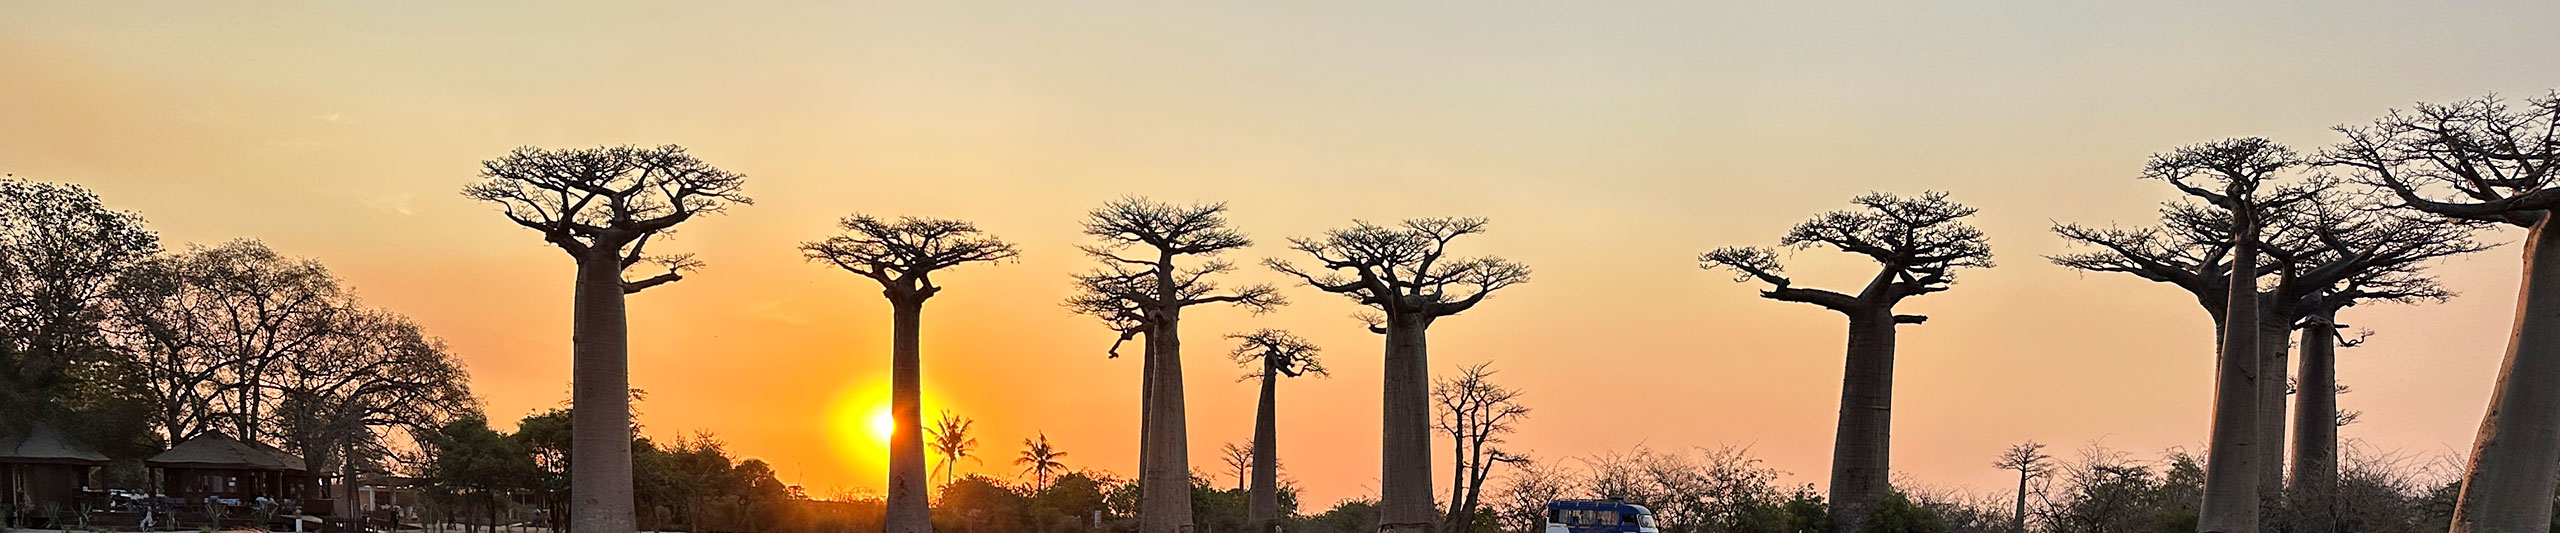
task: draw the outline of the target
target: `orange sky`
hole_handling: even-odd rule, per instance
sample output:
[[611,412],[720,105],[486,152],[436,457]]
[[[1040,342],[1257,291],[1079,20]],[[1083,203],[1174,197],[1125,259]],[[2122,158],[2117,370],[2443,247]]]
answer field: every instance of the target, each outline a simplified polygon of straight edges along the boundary
[[[1118,195],[1231,202],[1236,223],[1264,242],[1238,259],[1287,256],[1277,243],[1361,219],[1486,215],[1495,230],[1460,247],[1529,263],[1538,277],[1432,329],[1436,369],[1491,359],[1536,410],[1513,445],[1547,459],[1633,446],[1747,445],[1801,483],[1827,471],[1844,324],[1826,310],[1756,299],[1753,288],[1694,268],[1695,253],[1725,244],[1770,244],[1788,225],[1865,191],[1947,190],[1976,207],[2001,265],[1904,307],[1934,318],[1902,333],[1894,466],[1932,484],[2003,491],[1993,454],[2031,437],[2069,449],[2094,440],[2139,453],[2202,443],[2207,425],[2210,325],[2177,290],[2120,276],[2085,276],[2046,264],[2052,221],[2144,223],[2168,188],[2133,178],[2146,154],[2213,138],[2262,134],[2307,150],[2335,140],[2323,130],[2410,103],[2560,87],[2560,70],[2523,52],[2560,49],[2559,6],[2185,4],[2097,7],[2018,3],[1706,6],[1624,3],[1602,10],[1426,2],[1265,5],[562,3],[299,3],[15,2],[0,11],[0,173],[87,185],[184,243],[250,237],[326,262],[373,303],[414,316],[464,357],[493,417],[506,420],[555,403],[566,393],[570,260],[458,192],[482,161],[514,147],[681,143],[712,164],[747,174],[756,205],[690,223],[664,250],[698,252],[705,272],[632,299],[634,378],[652,435],[711,431],[820,494],[878,488],[883,467],[858,418],[885,390],[887,307],[867,280],[800,260],[794,248],[849,212],[966,218],[1023,246],[1021,262],[952,271],[925,316],[928,404],[977,418],[989,472],[1005,474],[1021,439],[1044,430],[1075,467],[1134,470],[1137,361],[1102,358],[1110,333],[1064,310],[1080,212]],[[1346,301],[1292,286],[1293,306],[1258,318],[1236,310],[1196,310],[1186,324],[1194,463],[1217,472],[1217,444],[1249,438],[1253,396],[1215,336],[1260,327],[1290,327],[1327,348],[1334,378],[1284,384],[1282,456],[1315,505],[1375,492],[1378,339],[1360,330]],[[2424,458],[2468,449],[2512,312],[2516,253],[2503,247],[2441,269],[2461,298],[2447,306],[2356,308],[2342,318],[2380,334],[2342,356],[2343,407],[2365,413],[2345,437]],[[1819,250],[1789,257],[1799,282],[1828,288],[1862,280],[1866,264]],[[1235,281],[1286,281],[1256,267]]]

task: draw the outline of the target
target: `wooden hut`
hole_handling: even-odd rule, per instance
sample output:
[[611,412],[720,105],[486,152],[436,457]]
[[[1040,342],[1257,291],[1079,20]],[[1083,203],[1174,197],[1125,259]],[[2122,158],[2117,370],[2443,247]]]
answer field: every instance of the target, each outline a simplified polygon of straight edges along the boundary
[[0,505],[27,511],[39,511],[49,507],[67,512],[76,509],[88,493],[95,469],[109,464],[106,456],[66,438],[49,426],[37,425],[15,437],[0,437]]
[[256,506],[261,499],[280,505],[299,501],[309,485],[309,474],[302,458],[265,444],[241,441],[218,432],[211,432],[179,443],[168,450],[146,460],[144,464],[152,470],[162,494],[194,505],[210,501],[229,506]]

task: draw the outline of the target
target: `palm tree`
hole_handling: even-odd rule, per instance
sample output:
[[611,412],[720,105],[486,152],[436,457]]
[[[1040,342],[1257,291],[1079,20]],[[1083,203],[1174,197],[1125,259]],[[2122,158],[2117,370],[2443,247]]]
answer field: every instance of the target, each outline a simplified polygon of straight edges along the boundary
[[976,439],[968,434],[975,421],[966,418],[958,417],[946,410],[942,412],[934,428],[927,429],[932,438],[931,444],[933,451],[943,459],[941,468],[947,484],[956,481],[957,461],[964,458],[978,460],[971,455],[978,443]]
[[923,304],[942,289],[929,278],[933,272],[973,262],[994,262],[1017,257],[1014,245],[982,232],[966,221],[908,217],[893,222],[864,215],[853,215],[840,223],[847,233],[801,246],[806,258],[824,261],[879,283],[892,308],[892,365],[891,410],[893,426],[889,447],[889,480],[884,513],[885,531],[892,533],[927,533],[931,530],[927,472],[922,440],[917,430],[921,428],[921,317]]
[[1024,442],[1025,448],[1013,464],[1025,466],[1023,473],[1032,474],[1035,478],[1035,493],[1045,490],[1046,485],[1053,472],[1064,470],[1064,465],[1057,459],[1068,454],[1058,450],[1047,441],[1044,433],[1040,433],[1036,440],[1027,438]]
[[[752,203],[741,191],[744,176],[712,167],[673,145],[655,148],[619,147],[561,150],[526,147],[482,163],[481,181],[465,188],[466,197],[499,205],[512,223],[542,233],[544,240],[572,256],[576,265],[573,301],[573,453],[581,459],[571,465],[571,527],[581,531],[632,531],[635,527],[631,451],[626,295],[682,279],[682,274],[701,265],[688,254],[649,255],[644,248],[696,215],[720,213],[731,205]],[[627,269],[646,263],[665,267],[664,273],[637,280],[624,278]]]

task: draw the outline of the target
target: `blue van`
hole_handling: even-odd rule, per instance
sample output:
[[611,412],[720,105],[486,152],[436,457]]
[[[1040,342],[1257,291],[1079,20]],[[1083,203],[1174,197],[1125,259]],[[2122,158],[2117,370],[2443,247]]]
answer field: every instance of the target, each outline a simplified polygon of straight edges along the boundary
[[1659,533],[1654,515],[1644,506],[1613,500],[1559,500],[1548,504],[1545,533]]

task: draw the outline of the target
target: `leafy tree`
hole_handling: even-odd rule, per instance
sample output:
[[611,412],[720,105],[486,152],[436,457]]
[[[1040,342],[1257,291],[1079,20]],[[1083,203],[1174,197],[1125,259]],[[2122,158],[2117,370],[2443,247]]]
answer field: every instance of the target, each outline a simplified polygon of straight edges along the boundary
[[1292,238],[1292,248],[1313,258],[1312,269],[1274,258],[1265,265],[1323,291],[1340,294],[1377,312],[1366,317],[1371,331],[1385,335],[1384,365],[1381,498],[1378,506],[1384,530],[1402,532],[1430,531],[1435,515],[1431,482],[1431,418],[1427,331],[1437,320],[1472,309],[1497,291],[1529,280],[1531,270],[1525,265],[1496,257],[1459,258],[1448,255],[1447,246],[1458,238],[1486,231],[1487,220],[1479,218],[1410,219],[1392,228],[1355,220],[1353,227],[1331,230],[1321,238]]
[[[1140,479],[1162,486],[1178,486],[1188,474],[1187,422],[1180,352],[1179,327],[1183,309],[1197,305],[1222,304],[1245,306],[1258,312],[1285,303],[1270,285],[1251,285],[1224,292],[1213,277],[1233,271],[1233,264],[1220,258],[1225,252],[1250,246],[1252,241],[1228,223],[1225,204],[1172,205],[1129,196],[1088,212],[1083,231],[1101,242],[1082,249],[1102,265],[1076,277],[1080,292],[1066,302],[1072,310],[1099,318],[1120,334],[1110,353],[1116,357],[1119,345],[1140,335],[1146,336],[1142,391]],[[1170,533],[1192,524],[1188,491],[1161,491],[1142,496],[1141,530],[1150,533]],[[1196,266],[1183,266],[1182,260],[1201,259]]]
[[436,492],[457,498],[476,498],[482,505],[488,523],[494,525],[505,494],[532,483],[538,471],[531,460],[531,455],[517,442],[490,428],[485,419],[474,414],[455,418],[427,437],[429,463],[426,469],[430,485]]
[[1794,286],[1770,248],[1730,247],[1716,249],[1700,256],[1701,268],[1734,270],[1737,283],[1756,279],[1772,286],[1760,296],[1773,300],[1817,305],[1847,316],[1849,324],[1847,360],[1829,490],[1835,526],[1846,532],[1864,530],[1868,513],[1890,492],[1890,434],[1895,337],[1898,324],[1922,324],[1926,316],[1897,314],[1894,307],[1907,298],[1945,291],[1953,284],[1956,269],[1992,267],[1990,249],[1981,231],[1962,221],[1977,210],[1948,200],[1946,193],[1932,192],[1909,198],[1874,192],[1852,200],[1863,210],[1827,212],[1792,228],[1779,243],[1797,249],[1824,246],[1868,257],[1880,265],[1877,273],[1855,294]]
[[149,395],[134,386],[136,370],[108,338],[115,286],[126,270],[160,251],[158,238],[135,213],[112,210],[93,192],[76,185],[45,183],[0,176],[0,411],[23,414],[0,420],[0,436],[28,430],[27,422],[44,422],[72,432],[75,438],[129,452],[148,444],[139,428],[149,419],[142,415]]
[[1029,508],[1028,498],[994,479],[974,474],[958,478],[942,488],[940,500],[934,512],[935,526],[937,530],[967,532],[1007,532],[1019,530]]
[[[573,313],[574,398],[585,408],[573,446],[585,460],[577,462],[571,476],[578,500],[572,507],[572,529],[587,531],[633,531],[632,467],[628,442],[633,426],[628,416],[628,328],[624,296],[682,279],[684,272],[700,266],[689,254],[651,255],[645,250],[651,240],[671,233],[678,225],[698,215],[720,213],[730,206],[753,203],[742,191],[744,176],[710,166],[674,144],[655,148],[619,147],[555,150],[526,147],[482,163],[481,181],[464,188],[465,197],[500,205],[507,220],[538,233],[572,257],[577,265]],[[625,279],[625,271],[646,262],[665,267],[664,273],[637,280]]]
[[1013,245],[979,231],[972,223],[955,220],[908,217],[892,221],[856,214],[840,222],[846,233],[800,246],[806,258],[826,262],[879,283],[892,308],[892,360],[890,465],[885,521],[889,533],[926,533],[931,527],[927,493],[927,472],[922,438],[920,328],[923,304],[942,289],[931,280],[932,273],[970,263],[1003,261],[1019,255]]

